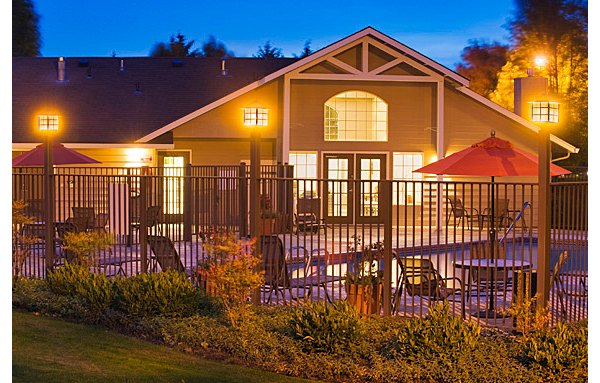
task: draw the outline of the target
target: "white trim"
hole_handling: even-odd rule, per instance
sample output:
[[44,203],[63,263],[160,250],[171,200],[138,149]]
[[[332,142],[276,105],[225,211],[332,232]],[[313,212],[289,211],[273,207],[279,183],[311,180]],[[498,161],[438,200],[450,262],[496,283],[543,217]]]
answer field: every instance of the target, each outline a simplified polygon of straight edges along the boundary
[[281,163],[289,163],[290,141],[290,125],[291,89],[290,78],[286,75],[284,75],[283,94],[283,109],[282,144],[282,154]]
[[445,82],[441,81],[437,83],[436,95],[437,93],[437,138],[437,143],[436,141],[438,161],[444,157],[445,152],[444,137],[445,130],[444,117],[444,83]]
[[350,73],[358,75],[362,74],[362,72],[348,64],[334,57],[330,57],[326,59],[326,61],[337,67]]
[[398,65],[405,61],[401,58],[397,58],[373,70],[368,72],[369,74],[376,75],[381,73]]
[[[537,134],[540,128],[533,123],[514,113],[491,101],[466,87],[460,87],[456,89],[468,96],[480,102],[486,106],[503,115],[528,128]],[[550,137],[550,141],[562,147],[571,153],[578,153],[580,149],[555,136],[551,134]]]
[[437,78],[425,76],[401,75],[382,75],[362,74],[358,76],[354,74],[325,74],[311,73],[293,77],[294,80],[327,80],[366,81],[398,82],[408,82],[429,83],[441,81]]
[[[455,73],[407,47],[397,41],[386,36],[371,27],[366,28],[324,48],[298,61],[272,73],[267,76],[229,94],[177,120],[172,122],[141,138],[135,141],[138,143],[145,143],[189,121],[219,106],[277,78],[285,74],[304,66],[309,63],[317,61],[340,48],[344,47],[347,49],[351,48],[352,43],[358,41],[364,37],[371,35],[383,40],[402,51],[411,52],[421,61],[434,67],[461,84],[468,85],[468,81]],[[368,54],[363,60],[363,68],[367,64]],[[363,44],[363,52],[367,49]]]
[[[78,149],[96,149],[139,148],[145,148],[161,150],[169,150],[175,148],[174,144],[152,144],[142,143],[120,144],[98,143],[62,143],[65,147],[69,148]],[[41,143],[12,143],[12,150],[28,149],[32,149],[41,144]]]

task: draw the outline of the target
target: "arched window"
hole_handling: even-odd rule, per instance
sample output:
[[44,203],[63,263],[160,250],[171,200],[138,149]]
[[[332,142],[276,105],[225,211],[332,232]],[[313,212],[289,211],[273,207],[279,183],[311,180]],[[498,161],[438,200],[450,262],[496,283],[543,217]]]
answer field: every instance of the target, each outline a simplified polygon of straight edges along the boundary
[[324,137],[325,141],[387,141],[387,104],[380,98],[370,93],[362,91],[349,91],[338,94],[326,101],[324,109]]

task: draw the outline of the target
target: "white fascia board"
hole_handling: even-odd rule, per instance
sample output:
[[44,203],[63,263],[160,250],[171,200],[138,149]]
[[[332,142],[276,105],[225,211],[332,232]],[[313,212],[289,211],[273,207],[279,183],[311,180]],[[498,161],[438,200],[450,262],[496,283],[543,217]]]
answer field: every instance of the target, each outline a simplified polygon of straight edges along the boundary
[[[481,103],[499,113],[532,130],[533,132],[538,133],[540,128],[533,123],[497,104],[466,87],[458,87],[457,90]],[[572,145],[562,139],[551,134],[550,137],[550,141],[562,147],[570,153],[578,153],[580,149]]]
[[[96,149],[129,148],[146,148],[163,150],[164,149],[174,149],[174,144],[142,144],[138,143],[124,144],[94,143],[62,143],[65,147],[73,149]],[[27,150],[32,149],[41,144],[42,142],[37,143],[12,143],[12,150]]]

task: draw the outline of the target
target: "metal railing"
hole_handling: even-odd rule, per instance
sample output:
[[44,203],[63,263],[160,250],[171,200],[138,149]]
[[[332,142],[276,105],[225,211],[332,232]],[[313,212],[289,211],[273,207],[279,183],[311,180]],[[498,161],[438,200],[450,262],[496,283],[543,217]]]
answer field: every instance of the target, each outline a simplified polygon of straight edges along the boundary
[[[306,299],[327,300],[347,299],[349,290],[345,274],[359,271],[373,245],[380,250],[370,272],[381,278],[383,303],[375,311],[385,314],[424,316],[433,301],[444,298],[452,289],[463,288],[464,298],[450,301],[451,308],[459,315],[465,303],[465,316],[473,320],[495,325],[512,325],[512,318],[504,317],[515,298],[519,280],[535,280],[537,260],[537,183],[485,183],[465,182],[298,179],[287,177],[291,169],[275,166],[260,179],[261,208],[264,213],[256,228],[249,225],[249,179],[245,166],[219,167],[189,167],[168,170],[157,168],[58,168],[53,178],[55,189],[55,217],[45,218],[42,171],[34,168],[13,168],[13,199],[28,202],[24,213],[34,218],[32,224],[14,229],[35,239],[19,272],[25,275],[44,277],[46,268],[44,230],[47,221],[59,226],[65,222],[77,222],[76,211],[89,210],[93,217],[82,229],[107,232],[113,240],[110,248],[96,255],[96,269],[111,275],[161,271],[160,259],[149,244],[149,238],[156,236],[168,237],[185,270],[197,281],[198,267],[211,257],[205,246],[217,232],[235,233],[243,242],[250,237],[258,237],[257,245],[265,260],[267,283],[261,291],[261,301],[278,305]],[[551,288],[550,310],[553,320],[578,320],[587,317],[587,183],[561,183],[552,184],[551,268],[557,264],[560,253],[567,251],[570,259],[561,267],[559,280]],[[52,262],[58,268],[64,257],[60,235],[57,229]],[[428,266],[431,275],[414,276],[416,263]],[[493,217],[490,207],[491,187],[495,187],[496,208]],[[448,278],[428,287],[422,282],[433,275],[437,278]],[[494,246],[489,242],[492,225],[497,233]]]

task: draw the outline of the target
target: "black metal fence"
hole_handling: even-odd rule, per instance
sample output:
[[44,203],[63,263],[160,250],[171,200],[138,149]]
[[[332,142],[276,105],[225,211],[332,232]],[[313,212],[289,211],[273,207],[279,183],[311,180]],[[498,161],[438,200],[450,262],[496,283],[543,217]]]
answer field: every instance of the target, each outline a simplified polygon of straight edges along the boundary
[[[162,270],[164,256],[175,256],[182,267],[197,281],[199,268],[210,256],[205,246],[217,232],[235,233],[242,241],[258,236],[257,246],[264,259],[266,283],[261,292],[261,301],[276,304],[308,299],[322,300],[357,299],[358,292],[346,277],[363,273],[367,281],[380,281],[381,291],[363,305],[368,312],[422,317],[434,301],[448,299],[453,310],[471,319],[494,325],[513,325],[506,315],[517,294],[517,280],[535,280],[537,261],[537,183],[495,183],[309,179],[294,179],[289,166],[263,167],[259,184],[261,219],[256,227],[250,227],[250,182],[246,165],[173,168],[57,168],[53,178],[55,215],[49,219],[45,218],[42,170],[35,168],[13,168],[13,199],[27,202],[24,212],[33,222],[13,228],[20,236],[35,239],[26,245],[27,254],[16,269],[23,275],[44,277],[47,268],[58,267],[64,262],[63,235],[67,223],[78,230],[106,232],[114,240],[110,248],[95,255],[95,270],[109,274],[131,275]],[[587,183],[553,183],[551,267],[561,266],[552,278],[550,309],[553,319],[577,320],[587,317]],[[46,255],[45,232],[46,222],[52,222],[56,232],[50,260]],[[158,237],[167,239],[159,249],[154,241]],[[559,264],[559,255],[566,251],[569,259]],[[495,208],[491,209],[492,187],[495,195]],[[25,247],[17,241],[12,249]]]

